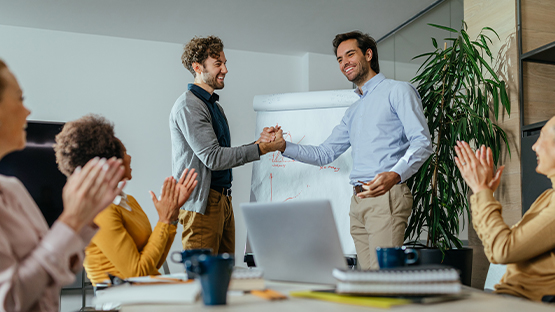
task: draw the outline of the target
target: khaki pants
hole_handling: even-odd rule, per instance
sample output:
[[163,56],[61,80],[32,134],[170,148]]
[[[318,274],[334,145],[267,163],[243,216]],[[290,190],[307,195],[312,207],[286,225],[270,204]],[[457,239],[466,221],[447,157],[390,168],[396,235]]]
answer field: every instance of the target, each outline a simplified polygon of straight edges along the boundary
[[184,229],[182,233],[182,243],[185,250],[189,249],[212,248],[214,254],[229,253],[234,255],[235,249],[235,231],[234,216],[231,196],[226,196],[210,188],[206,211],[204,215],[199,213],[183,210],[180,211],[179,218],[180,223],[183,225]]
[[361,269],[379,269],[376,254],[376,247],[389,247],[402,246],[404,241],[404,234],[412,208],[413,198],[409,188],[405,183],[393,186],[390,191],[379,197],[361,199],[356,196],[352,197],[350,209],[350,230],[356,249],[358,262],[360,265]]

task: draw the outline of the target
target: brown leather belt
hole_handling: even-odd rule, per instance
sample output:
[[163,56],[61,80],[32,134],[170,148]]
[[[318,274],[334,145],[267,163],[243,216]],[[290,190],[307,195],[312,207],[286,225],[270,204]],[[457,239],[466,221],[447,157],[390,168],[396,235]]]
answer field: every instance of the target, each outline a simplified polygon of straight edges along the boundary
[[353,193],[356,197],[357,194],[365,191],[362,186],[363,185],[357,185],[353,186]]

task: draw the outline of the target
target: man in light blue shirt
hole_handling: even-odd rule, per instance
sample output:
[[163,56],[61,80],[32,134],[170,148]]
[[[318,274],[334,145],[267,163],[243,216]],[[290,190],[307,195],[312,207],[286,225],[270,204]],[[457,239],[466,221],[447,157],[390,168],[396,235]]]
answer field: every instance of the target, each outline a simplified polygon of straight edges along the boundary
[[[375,247],[403,246],[404,234],[411,211],[413,198],[409,188],[404,182],[414,174],[432,153],[429,130],[423,112],[420,97],[415,88],[409,83],[386,79],[384,75],[379,73],[378,53],[375,40],[366,34],[357,31],[337,35],[333,41],[334,49],[340,69],[345,76],[358,87],[355,91],[361,98],[346,111],[339,125],[334,128],[330,136],[320,146],[299,145],[279,140],[279,149],[284,156],[306,163],[321,166],[331,163],[352,146],[353,169],[350,174],[350,182],[353,186],[354,194],[351,201],[350,214],[350,229],[356,248],[358,260],[362,269],[378,269]],[[274,128],[276,138],[281,139],[282,132],[279,128]]]

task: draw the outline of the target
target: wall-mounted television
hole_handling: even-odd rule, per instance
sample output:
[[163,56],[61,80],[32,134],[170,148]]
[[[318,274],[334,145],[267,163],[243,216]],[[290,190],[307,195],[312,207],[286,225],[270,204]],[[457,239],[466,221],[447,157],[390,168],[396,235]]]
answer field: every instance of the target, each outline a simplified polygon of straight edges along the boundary
[[28,121],[27,134],[27,142],[24,150],[11,153],[5,156],[0,162],[0,174],[17,177],[25,186],[39,207],[49,226],[50,227],[63,211],[62,194],[62,189],[66,182],[66,177],[57,168],[53,146],[55,142],[55,137],[62,129],[64,123],[33,121]]

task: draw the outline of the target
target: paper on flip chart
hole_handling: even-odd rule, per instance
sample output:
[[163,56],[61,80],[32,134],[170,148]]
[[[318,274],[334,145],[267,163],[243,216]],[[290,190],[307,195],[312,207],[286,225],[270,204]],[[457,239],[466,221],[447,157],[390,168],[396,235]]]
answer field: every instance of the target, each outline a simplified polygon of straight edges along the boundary
[[[333,162],[324,166],[316,166],[302,163],[282,156],[279,152],[269,153],[261,157],[260,161],[253,163],[251,190],[251,202],[281,202],[295,200],[320,199],[328,199],[331,204],[344,254],[356,254],[354,244],[350,234],[349,211],[352,188],[349,184],[349,177],[352,167],[351,149],[349,149]],[[293,93],[266,95],[255,96],[253,105],[257,115],[256,133],[258,136],[264,127],[280,125],[284,131],[284,138],[289,142],[301,144],[319,145],[330,135],[333,128],[339,124],[345,112],[351,104],[358,100],[358,96],[351,90],[326,91]]]

